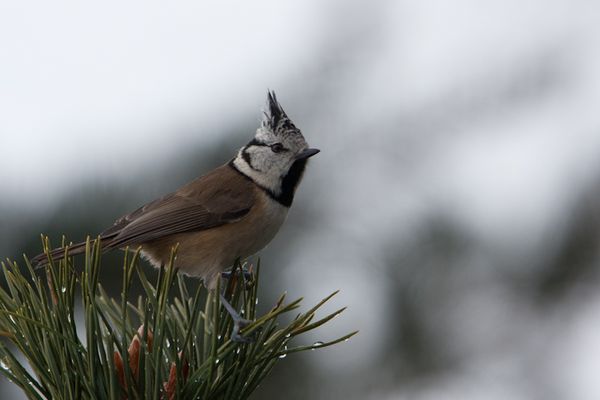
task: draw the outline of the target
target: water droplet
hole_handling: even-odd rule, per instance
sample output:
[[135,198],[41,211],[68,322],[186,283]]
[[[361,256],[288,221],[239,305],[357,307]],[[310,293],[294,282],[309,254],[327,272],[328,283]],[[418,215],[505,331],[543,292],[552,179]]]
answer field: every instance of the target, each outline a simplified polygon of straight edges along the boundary
[[324,343],[321,341],[317,341],[313,343],[313,349],[312,349],[313,351],[315,347],[316,348],[322,346]]
[[243,309],[241,310],[240,311],[240,315],[244,315],[245,314],[245,310]]
[[61,290],[62,293],[66,293],[67,289],[66,287],[62,287]]
[[218,334],[217,336],[217,340],[221,340],[222,336],[223,335]]
[[347,338],[343,340],[345,341],[343,342],[348,342],[349,340],[349,338]]
[[[279,357],[281,359],[285,358],[287,355],[287,353],[282,353],[284,354],[280,354]],[[288,349],[287,345],[284,346],[284,351],[287,351]]]
[[5,359],[0,360],[0,368],[5,369],[3,370],[8,370],[10,369],[8,363],[8,358],[3,358]]
[[289,333],[285,335],[285,338],[290,338],[291,337],[291,333]]
[[218,357],[216,360],[215,358],[215,364],[219,364],[220,360]]
[[256,298],[255,303],[255,305],[258,305],[259,301],[258,298]]
[[236,350],[236,354],[240,354],[240,352],[241,350],[239,346]]

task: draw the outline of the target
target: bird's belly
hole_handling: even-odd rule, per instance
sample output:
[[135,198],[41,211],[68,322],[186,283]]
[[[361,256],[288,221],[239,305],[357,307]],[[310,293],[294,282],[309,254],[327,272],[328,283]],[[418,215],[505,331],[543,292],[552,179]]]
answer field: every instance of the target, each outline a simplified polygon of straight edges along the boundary
[[212,288],[216,283],[216,279],[220,273],[232,265],[237,258],[244,258],[254,254],[265,247],[273,238],[279,230],[287,215],[288,208],[283,206],[278,203],[270,201],[265,204],[263,208],[249,214],[239,221],[203,231],[184,233],[156,240],[142,245],[142,254],[156,266],[168,264],[172,247],[177,246],[177,253],[174,265],[184,273],[204,279],[207,286]]

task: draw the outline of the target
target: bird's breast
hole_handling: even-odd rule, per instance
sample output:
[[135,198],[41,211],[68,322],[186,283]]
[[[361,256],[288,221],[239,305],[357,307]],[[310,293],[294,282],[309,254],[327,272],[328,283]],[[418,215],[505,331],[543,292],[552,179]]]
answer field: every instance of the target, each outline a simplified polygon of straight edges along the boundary
[[236,254],[232,260],[227,260],[228,266],[238,257],[243,258],[252,255],[264,248],[275,236],[281,227],[287,216],[288,208],[282,205],[268,196],[263,190],[257,190],[257,200],[254,206],[247,216],[235,223],[228,226],[223,232],[223,236],[224,240],[227,244],[223,252]]
[[221,272],[231,266],[237,258],[244,258],[256,253],[265,247],[274,237],[281,227],[287,216],[288,208],[268,196],[265,192],[257,188],[256,201],[250,211],[238,221],[202,231],[190,232],[173,235],[143,244],[143,254],[156,266],[168,263],[168,258],[172,247],[178,245],[177,256],[175,262],[175,266],[184,272],[190,275],[204,278],[209,284]]

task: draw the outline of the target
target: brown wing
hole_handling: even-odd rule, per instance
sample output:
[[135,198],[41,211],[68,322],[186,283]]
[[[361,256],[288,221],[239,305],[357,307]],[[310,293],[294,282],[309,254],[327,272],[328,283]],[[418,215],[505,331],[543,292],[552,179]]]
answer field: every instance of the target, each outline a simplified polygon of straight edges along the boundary
[[176,192],[154,201],[127,215],[117,220],[113,226],[102,233],[103,237],[113,237],[106,246],[113,247],[121,247],[132,244],[139,244],[172,234],[209,229],[215,227],[238,220],[248,213],[253,204],[254,194],[251,182],[244,178],[227,165],[221,167],[181,188]]
[[[252,183],[228,165],[224,165],[186,185],[175,192],[151,202],[120,218],[100,235],[102,249],[107,250],[134,244],[139,244],[171,234],[208,229],[239,220],[249,212],[254,202],[254,188]],[[85,252],[86,242],[69,245],[69,253],[73,255]],[[31,259],[33,265],[41,266],[47,263],[47,256],[43,253]],[[64,256],[65,248],[56,248],[49,253],[56,259]]]

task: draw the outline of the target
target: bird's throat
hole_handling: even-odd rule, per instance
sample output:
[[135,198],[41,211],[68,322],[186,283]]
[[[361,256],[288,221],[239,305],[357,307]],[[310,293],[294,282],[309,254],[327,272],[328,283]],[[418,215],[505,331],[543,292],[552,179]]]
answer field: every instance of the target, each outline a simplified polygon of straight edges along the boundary
[[290,168],[285,176],[280,179],[280,186],[278,191],[268,187],[252,176],[256,173],[253,170],[246,166],[244,162],[240,162],[235,159],[233,159],[229,164],[233,169],[251,181],[267,193],[270,197],[286,207],[291,207],[296,189],[302,178],[306,166],[307,160],[303,159],[295,161]]

